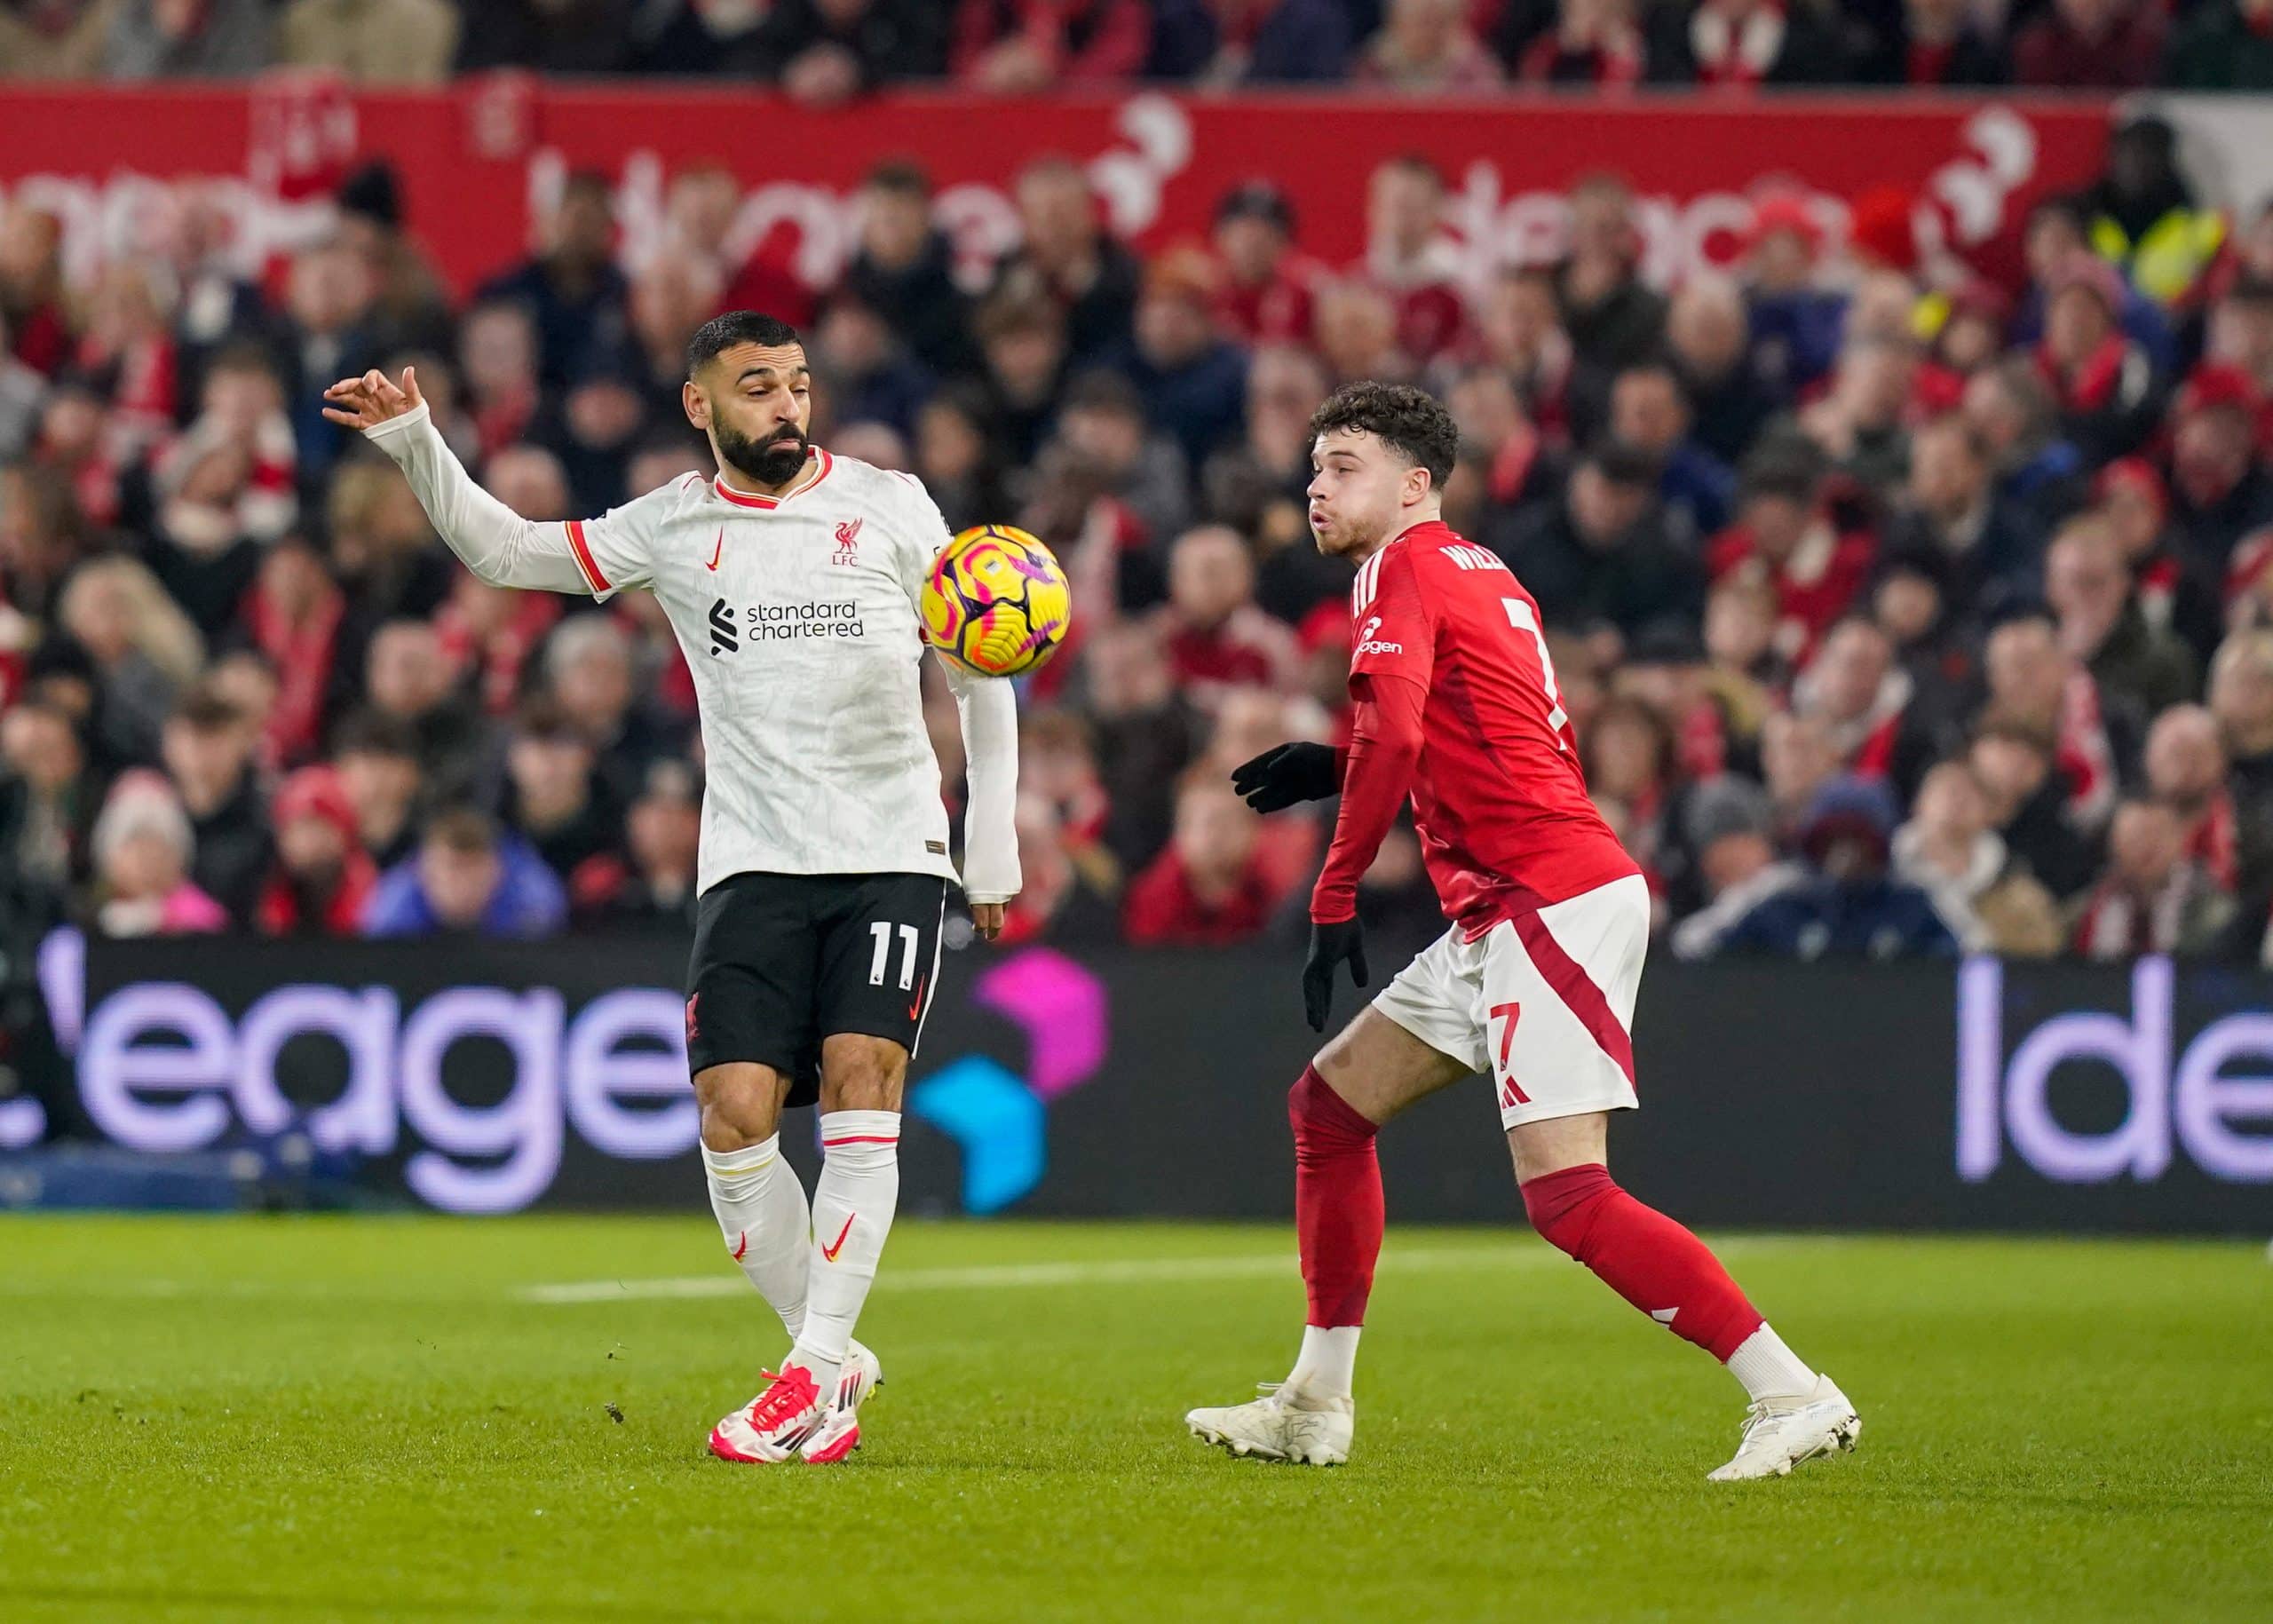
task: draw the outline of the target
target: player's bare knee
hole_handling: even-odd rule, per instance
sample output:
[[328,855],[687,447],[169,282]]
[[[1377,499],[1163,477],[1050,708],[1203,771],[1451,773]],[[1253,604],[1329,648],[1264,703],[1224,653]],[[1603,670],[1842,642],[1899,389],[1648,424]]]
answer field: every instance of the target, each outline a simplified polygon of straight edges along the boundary
[[909,1053],[893,1040],[842,1033],[824,1040],[820,1105],[824,1111],[855,1110],[900,1110]]
[[775,1133],[787,1083],[771,1067],[753,1063],[733,1063],[708,1068],[694,1076],[693,1085],[701,1112],[701,1135],[703,1145],[715,1152],[732,1152],[761,1143]]

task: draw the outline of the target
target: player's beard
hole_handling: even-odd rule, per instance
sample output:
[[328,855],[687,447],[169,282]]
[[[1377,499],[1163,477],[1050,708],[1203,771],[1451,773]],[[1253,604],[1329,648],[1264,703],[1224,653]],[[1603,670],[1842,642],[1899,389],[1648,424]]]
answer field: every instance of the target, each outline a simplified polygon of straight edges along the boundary
[[719,455],[732,465],[765,486],[780,487],[793,479],[808,457],[810,447],[805,432],[793,425],[783,428],[764,442],[743,435],[724,422],[714,422],[714,433]]

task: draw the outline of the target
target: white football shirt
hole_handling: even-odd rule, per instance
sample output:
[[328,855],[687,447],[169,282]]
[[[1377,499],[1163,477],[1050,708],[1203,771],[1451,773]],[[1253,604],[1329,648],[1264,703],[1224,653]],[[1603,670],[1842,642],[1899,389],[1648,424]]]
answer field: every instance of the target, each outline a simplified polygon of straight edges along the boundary
[[[472,483],[421,408],[366,432],[402,466],[446,540],[483,579],[607,597],[625,588],[649,587],[663,607],[694,677],[708,770],[698,873],[701,890],[737,873],[923,873],[955,880],[939,770],[922,711],[918,600],[926,574],[949,534],[940,512],[915,478],[813,448],[804,481],[780,498],[749,495],[694,473],[594,519],[556,525],[519,520]],[[976,748],[967,867],[972,897],[991,901],[1019,888],[1005,789],[1015,784],[1015,709],[1004,702],[1012,743],[1009,782],[987,785],[990,829],[983,834]],[[949,669],[970,732],[970,689],[994,689],[1007,702],[1009,687]]]

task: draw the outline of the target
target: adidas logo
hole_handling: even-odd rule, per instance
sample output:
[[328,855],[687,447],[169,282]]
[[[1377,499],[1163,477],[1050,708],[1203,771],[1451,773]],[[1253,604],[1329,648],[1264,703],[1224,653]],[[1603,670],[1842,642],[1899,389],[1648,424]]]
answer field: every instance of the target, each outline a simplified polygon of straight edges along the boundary
[[709,613],[708,621],[710,637],[709,654],[714,656],[736,651],[739,646],[739,638],[731,606],[721,598],[715,600]]

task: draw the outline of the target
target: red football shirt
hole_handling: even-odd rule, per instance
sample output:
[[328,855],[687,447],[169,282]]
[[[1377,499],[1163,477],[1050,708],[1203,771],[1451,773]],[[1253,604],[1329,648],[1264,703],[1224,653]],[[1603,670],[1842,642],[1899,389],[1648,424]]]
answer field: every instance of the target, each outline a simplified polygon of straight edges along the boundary
[[1352,749],[1333,851],[1313,895],[1312,917],[1322,922],[1350,917],[1357,885],[1403,796],[1407,764],[1416,834],[1446,916],[1473,937],[1520,909],[1553,904],[1640,871],[1588,799],[1572,729],[1559,697],[1536,603],[1496,556],[1433,519],[1403,532],[1360,567],[1352,589],[1356,631],[1350,682],[1365,737]]

